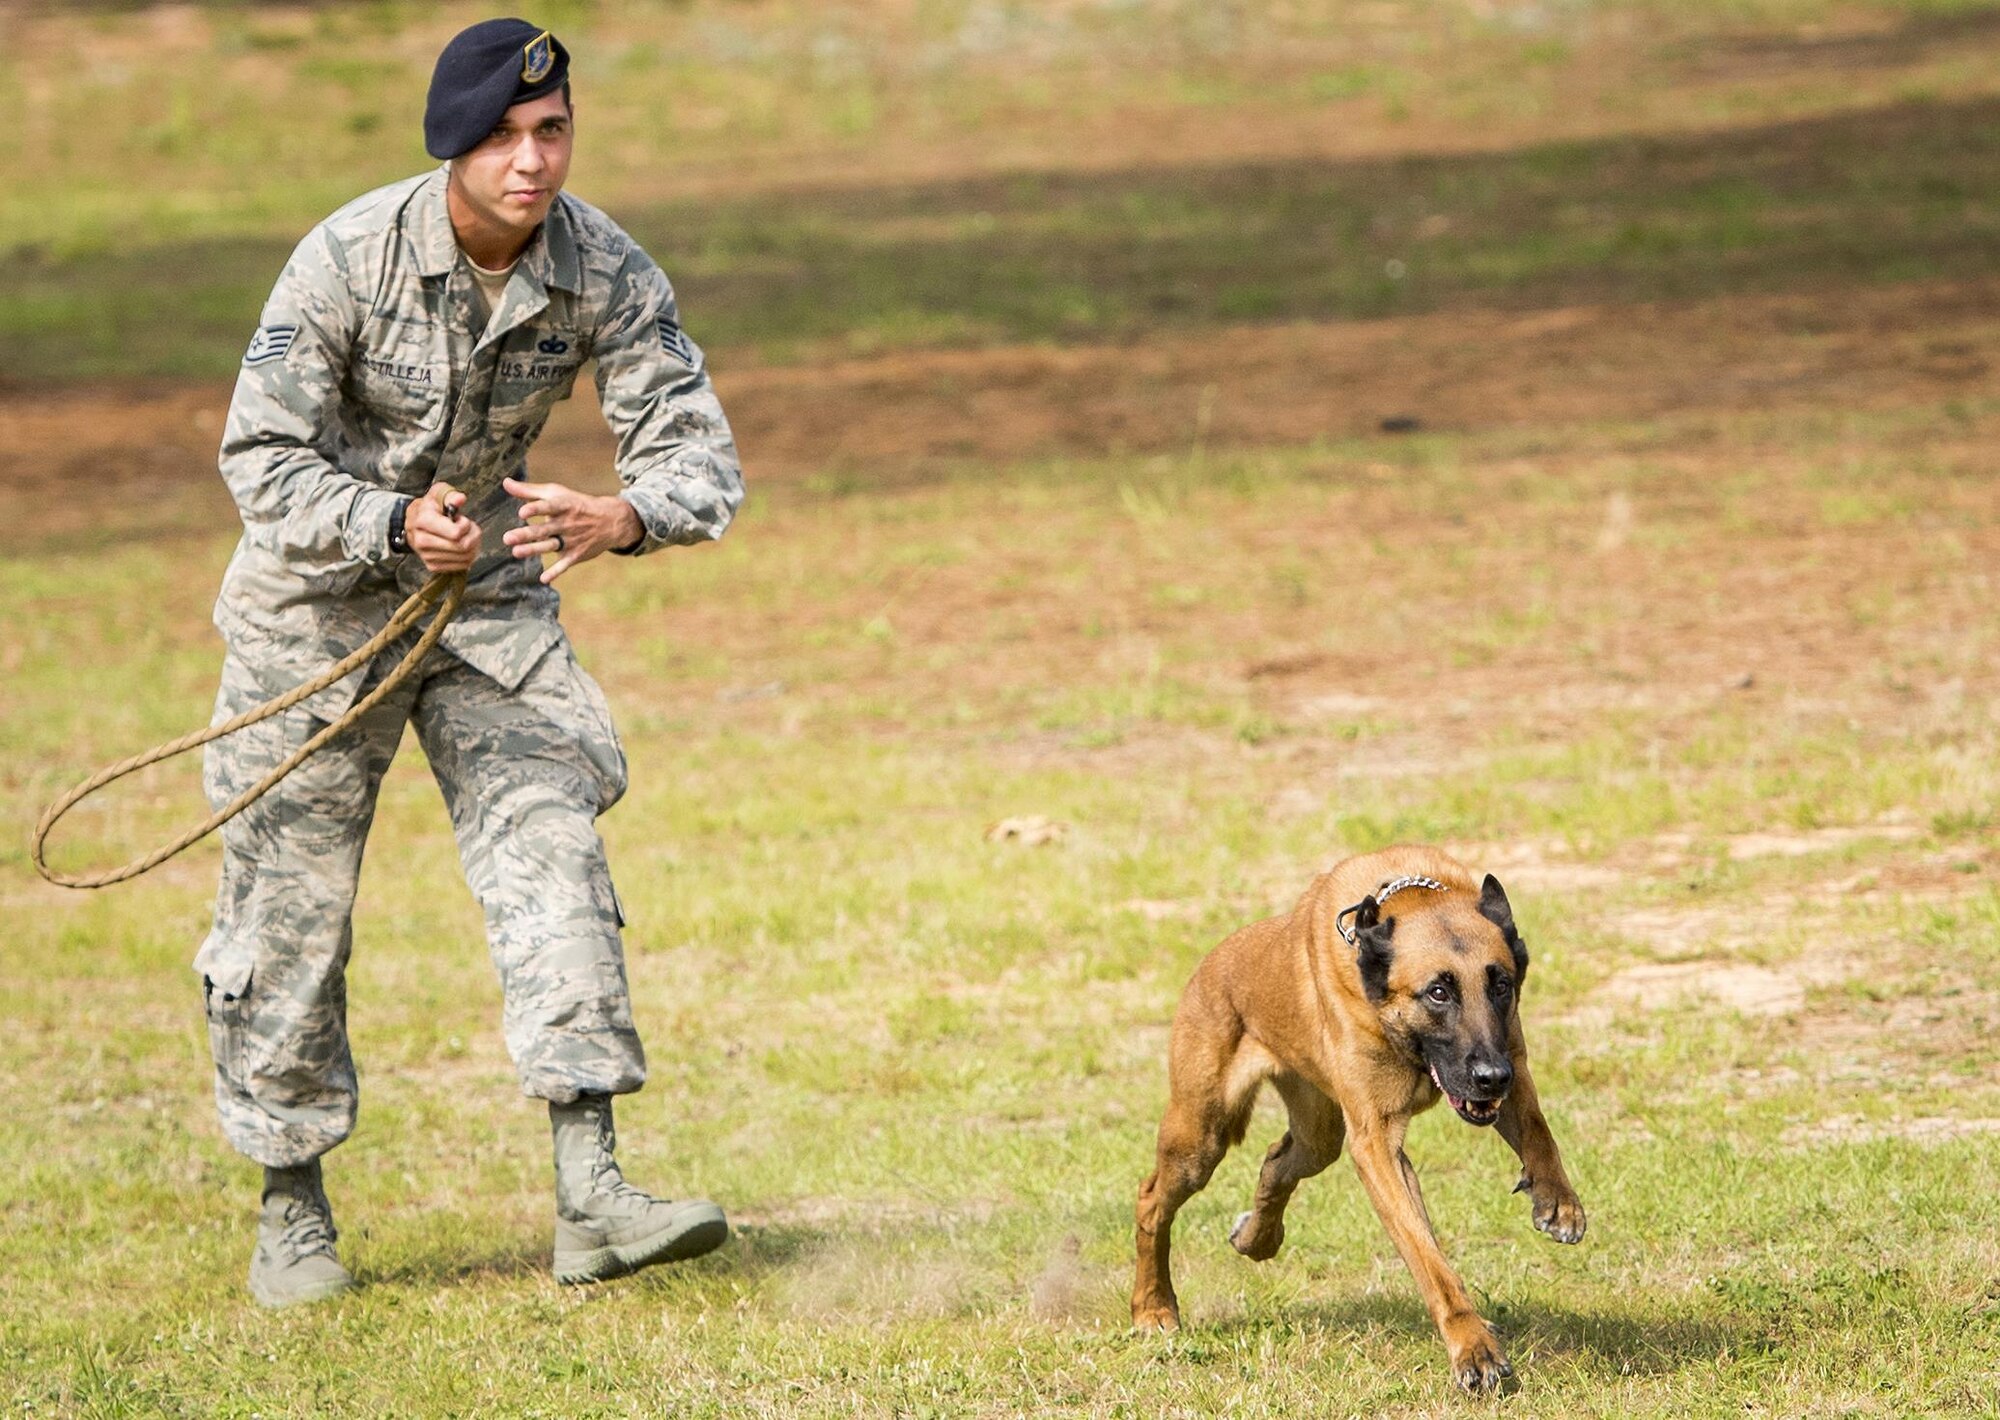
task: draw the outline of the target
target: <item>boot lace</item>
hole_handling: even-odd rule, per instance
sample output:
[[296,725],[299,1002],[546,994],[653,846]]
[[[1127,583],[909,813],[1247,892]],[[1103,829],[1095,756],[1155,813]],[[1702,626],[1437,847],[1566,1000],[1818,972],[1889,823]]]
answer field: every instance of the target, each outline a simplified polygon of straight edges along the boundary
[[280,1238],[284,1247],[294,1256],[303,1257],[321,1253],[333,1254],[337,1235],[329,1209],[316,1200],[293,1197],[286,1201]]
[[595,1198],[641,1208],[663,1201],[629,1184],[625,1179],[615,1157],[616,1143],[615,1126],[608,1104],[598,1113],[596,1121],[597,1153],[591,1168],[590,1191]]
[[600,1158],[591,1170],[589,1197],[599,1207],[610,1205],[612,1210],[620,1213],[644,1209],[668,1202],[630,1184],[624,1177],[618,1164],[608,1155]]
[[570,1204],[581,1217],[633,1218],[671,1201],[650,1194],[626,1182],[615,1156],[616,1133],[608,1101],[594,1101],[588,1125],[593,1136],[587,1164],[573,1154],[567,1163],[559,1154],[558,1167],[559,1204],[564,1184],[568,1182]]

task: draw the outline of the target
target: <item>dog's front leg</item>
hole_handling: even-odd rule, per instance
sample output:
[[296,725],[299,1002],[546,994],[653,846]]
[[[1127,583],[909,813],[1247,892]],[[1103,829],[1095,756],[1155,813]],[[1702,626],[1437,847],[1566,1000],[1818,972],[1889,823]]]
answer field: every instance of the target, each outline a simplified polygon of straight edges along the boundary
[[1512,1373],[1498,1340],[1477,1312],[1461,1280],[1442,1255],[1415,1187],[1415,1175],[1401,1151],[1407,1120],[1366,1117],[1349,1108],[1349,1148],[1364,1186],[1398,1251],[1411,1272],[1446,1345],[1456,1380],[1469,1392],[1496,1390]]
[[1558,1148],[1541,1110],[1524,1054],[1515,1056],[1513,1082],[1495,1127],[1522,1160],[1523,1172],[1515,1191],[1527,1191],[1531,1198],[1533,1226],[1562,1244],[1579,1243],[1586,1230],[1585,1211],[1565,1172]]

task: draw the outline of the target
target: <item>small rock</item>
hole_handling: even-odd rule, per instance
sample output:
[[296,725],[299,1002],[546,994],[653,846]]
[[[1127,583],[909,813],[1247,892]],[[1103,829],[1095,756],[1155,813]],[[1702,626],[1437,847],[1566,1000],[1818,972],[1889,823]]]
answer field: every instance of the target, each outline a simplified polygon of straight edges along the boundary
[[988,842],[1017,841],[1027,847],[1061,841],[1069,831],[1066,824],[1038,815],[1008,817],[995,823],[986,830],[985,837]]

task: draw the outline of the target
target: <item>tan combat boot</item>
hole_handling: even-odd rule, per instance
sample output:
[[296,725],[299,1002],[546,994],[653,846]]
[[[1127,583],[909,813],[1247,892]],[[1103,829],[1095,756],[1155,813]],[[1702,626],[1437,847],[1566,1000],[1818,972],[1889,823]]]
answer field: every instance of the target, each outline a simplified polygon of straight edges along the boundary
[[666,1200],[653,1197],[625,1183],[614,1157],[615,1134],[610,1096],[585,1094],[571,1104],[549,1104],[555,1153],[557,1212],[554,1252],[554,1272],[559,1283],[574,1284],[609,1280],[657,1263],[690,1259],[718,1248],[729,1236],[724,1210],[708,1200]]
[[322,1183],[320,1162],[316,1159],[307,1164],[287,1169],[266,1168],[257,1241],[249,1273],[249,1288],[256,1302],[270,1309],[327,1299],[354,1287],[353,1279],[334,1253],[337,1233]]

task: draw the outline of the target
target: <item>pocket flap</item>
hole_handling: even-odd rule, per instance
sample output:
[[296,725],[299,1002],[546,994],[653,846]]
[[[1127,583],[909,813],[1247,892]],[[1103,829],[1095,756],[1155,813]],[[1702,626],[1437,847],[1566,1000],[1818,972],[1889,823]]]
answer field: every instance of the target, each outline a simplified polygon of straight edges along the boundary
[[518,689],[534,668],[563,637],[557,622],[537,616],[504,618],[476,617],[456,620],[443,632],[442,643],[451,652],[510,692]]
[[255,964],[254,945],[239,940],[218,927],[210,932],[194,958],[193,969],[208,981],[213,991],[229,999],[239,999],[247,992]]

